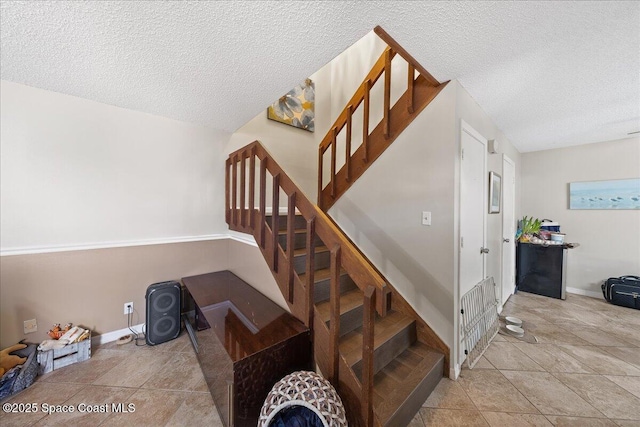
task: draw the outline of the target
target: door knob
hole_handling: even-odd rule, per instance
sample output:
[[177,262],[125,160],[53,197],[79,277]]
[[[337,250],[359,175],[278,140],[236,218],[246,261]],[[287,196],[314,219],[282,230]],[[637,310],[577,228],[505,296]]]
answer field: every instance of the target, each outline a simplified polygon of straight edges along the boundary
[[482,254],[486,254],[489,253],[489,248],[484,248],[484,247],[480,249],[480,253]]
[[505,240],[503,237],[503,242],[505,243],[509,243],[510,241],[510,239],[506,238]]

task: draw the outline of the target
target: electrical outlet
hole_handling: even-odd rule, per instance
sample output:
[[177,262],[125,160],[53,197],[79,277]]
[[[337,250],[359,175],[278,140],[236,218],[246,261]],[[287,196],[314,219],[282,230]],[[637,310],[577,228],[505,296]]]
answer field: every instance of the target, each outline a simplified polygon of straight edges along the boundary
[[423,211],[422,214],[422,225],[429,226],[431,225],[431,212],[427,211]]
[[37,323],[36,319],[31,319],[23,322],[24,334],[27,334],[37,332]]
[[126,315],[132,313],[133,313],[133,302],[126,302],[128,303],[124,303],[124,314]]

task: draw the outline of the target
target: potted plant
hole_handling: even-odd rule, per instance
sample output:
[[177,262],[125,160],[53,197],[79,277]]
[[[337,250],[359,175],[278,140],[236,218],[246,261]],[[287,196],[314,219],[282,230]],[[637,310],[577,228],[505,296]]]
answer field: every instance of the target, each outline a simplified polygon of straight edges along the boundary
[[520,231],[521,233],[519,237],[519,242],[529,242],[533,236],[539,233],[542,221],[537,218],[530,217],[525,216],[520,222]]

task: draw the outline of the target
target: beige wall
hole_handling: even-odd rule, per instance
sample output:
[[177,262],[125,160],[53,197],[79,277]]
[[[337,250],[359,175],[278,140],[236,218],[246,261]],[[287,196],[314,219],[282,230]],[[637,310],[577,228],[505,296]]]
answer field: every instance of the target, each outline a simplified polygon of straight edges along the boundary
[[567,287],[571,291],[601,297],[600,283],[608,278],[628,274],[640,275],[640,210],[569,210],[568,205],[569,182],[640,178],[640,137],[522,154],[522,215],[553,219],[560,223],[562,232],[566,233],[567,241],[580,243],[581,247],[568,251]]
[[[229,239],[217,240],[90,250],[7,256],[0,257],[0,347],[4,348],[15,343],[24,337],[35,343],[43,339],[53,323],[65,323],[70,322],[91,328],[95,335],[127,328],[127,317],[123,313],[123,303],[133,301],[135,310],[134,324],[145,323],[145,290],[151,284],[168,280],[179,280],[183,277],[226,269],[229,261],[228,251]],[[38,333],[23,335],[23,320],[37,318]]]

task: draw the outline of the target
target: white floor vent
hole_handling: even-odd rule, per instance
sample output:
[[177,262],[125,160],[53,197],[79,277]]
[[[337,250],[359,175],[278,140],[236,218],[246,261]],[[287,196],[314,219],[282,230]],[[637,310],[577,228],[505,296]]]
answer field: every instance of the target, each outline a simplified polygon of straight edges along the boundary
[[472,368],[483,354],[499,330],[499,319],[497,309],[498,302],[495,295],[495,284],[492,276],[482,281],[474,287],[462,297],[461,304],[462,325],[464,337],[465,352],[469,368]]

